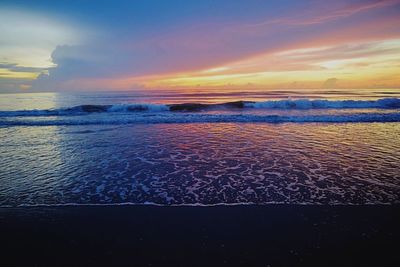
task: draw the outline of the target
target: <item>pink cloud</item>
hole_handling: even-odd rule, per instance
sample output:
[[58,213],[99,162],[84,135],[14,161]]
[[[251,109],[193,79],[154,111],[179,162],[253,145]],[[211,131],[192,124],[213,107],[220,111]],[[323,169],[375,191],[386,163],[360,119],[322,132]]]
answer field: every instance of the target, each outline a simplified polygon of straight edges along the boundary
[[[382,0],[365,3],[360,3],[347,5],[343,7],[335,9],[329,9],[330,7],[315,11],[313,8],[312,12],[316,15],[309,15],[310,17],[299,16],[295,14],[292,15],[293,17],[280,18],[280,19],[267,20],[263,22],[253,24],[245,25],[248,27],[260,27],[269,25],[274,24],[301,25],[310,25],[323,23],[343,18],[349,17],[358,13],[366,12],[371,10],[384,8],[400,4],[400,0]],[[323,13],[323,15],[319,14]]]
[[[94,43],[83,48],[77,47],[62,47],[54,54],[64,56],[57,59],[58,67],[50,72],[50,77],[45,82],[53,80],[54,84],[67,79],[78,81],[90,81],[81,84],[89,85],[91,80],[99,80],[99,87],[103,81],[105,86],[129,86],[129,82],[135,84],[137,77],[192,72],[230,64],[252,58],[294,49],[309,48],[325,46],[339,46],[344,44],[376,41],[394,38],[400,38],[400,18],[398,10],[393,8],[400,0],[378,1],[348,5],[333,3],[324,2],[325,7],[314,8],[309,12],[303,12],[304,16],[298,17],[299,12],[281,19],[272,19],[263,23],[254,24],[248,23],[250,19],[236,21],[213,21],[209,20],[205,23],[195,22],[189,25],[185,25],[138,40],[134,36],[108,40],[102,44]],[[307,62],[279,62],[278,66],[283,70],[289,70],[307,67]],[[331,57],[343,56],[342,51],[338,51],[334,55],[332,50]],[[83,55],[75,60],[75,54]],[[38,87],[43,86],[43,82],[39,82]],[[258,18],[250,18],[256,22]],[[375,12],[372,16],[369,12]]]

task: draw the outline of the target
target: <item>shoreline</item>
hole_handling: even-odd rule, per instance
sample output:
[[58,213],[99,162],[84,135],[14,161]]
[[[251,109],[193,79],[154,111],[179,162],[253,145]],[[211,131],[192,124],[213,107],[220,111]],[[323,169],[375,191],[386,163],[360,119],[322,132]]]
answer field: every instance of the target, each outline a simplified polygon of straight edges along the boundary
[[23,204],[14,206],[8,205],[0,206],[0,210],[3,209],[14,209],[37,208],[51,208],[74,207],[103,207],[124,206],[133,207],[137,206],[144,207],[150,206],[159,207],[200,207],[204,208],[211,207],[220,207],[243,206],[253,206],[257,207],[272,206],[310,206],[329,207],[352,206],[393,206],[400,205],[400,202],[386,203],[332,203],[328,204],[322,203],[294,203],[278,202],[256,203],[252,202],[234,203],[227,203],[205,204],[200,203],[190,204],[164,204],[149,202],[143,203],[125,202],[120,203],[73,203],[51,204]]

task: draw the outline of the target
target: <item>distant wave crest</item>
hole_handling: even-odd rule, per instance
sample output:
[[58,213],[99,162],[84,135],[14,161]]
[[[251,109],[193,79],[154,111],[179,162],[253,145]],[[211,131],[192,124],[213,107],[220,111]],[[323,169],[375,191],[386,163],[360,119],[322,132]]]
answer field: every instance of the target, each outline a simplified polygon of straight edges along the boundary
[[400,98],[382,98],[384,99],[372,100],[368,101],[364,100],[312,100],[306,99],[290,100],[286,100],[270,101],[250,103],[246,104],[247,107],[261,108],[278,109],[340,109],[363,108],[374,108],[391,109],[395,109],[400,108]]
[[367,100],[311,100],[307,99],[289,100],[279,100],[259,102],[243,101],[230,102],[219,104],[186,103],[165,105],[166,104],[151,104],[147,103],[139,104],[94,105],[83,105],[72,107],[56,109],[36,110],[0,111],[0,117],[48,116],[62,116],[85,115],[92,113],[113,112],[113,113],[122,112],[126,113],[131,112],[192,112],[210,110],[235,109],[244,109],[248,108],[259,109],[298,109],[302,110],[313,109],[355,109],[359,108],[400,109],[400,98],[384,98],[384,99],[365,101]]

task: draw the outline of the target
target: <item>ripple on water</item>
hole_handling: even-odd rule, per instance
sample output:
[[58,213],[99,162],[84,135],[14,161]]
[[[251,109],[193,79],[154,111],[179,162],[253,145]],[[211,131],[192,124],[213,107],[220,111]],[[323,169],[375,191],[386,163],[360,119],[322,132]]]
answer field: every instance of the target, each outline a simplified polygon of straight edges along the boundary
[[284,124],[280,125],[256,124],[203,124],[132,125],[123,127],[101,126],[35,127],[0,128],[0,206],[31,205],[59,205],[71,203],[81,204],[148,203],[167,205],[201,205],[249,203],[261,204],[272,203],[313,204],[391,204],[400,202],[400,173],[398,169],[400,162],[400,123],[318,124]]

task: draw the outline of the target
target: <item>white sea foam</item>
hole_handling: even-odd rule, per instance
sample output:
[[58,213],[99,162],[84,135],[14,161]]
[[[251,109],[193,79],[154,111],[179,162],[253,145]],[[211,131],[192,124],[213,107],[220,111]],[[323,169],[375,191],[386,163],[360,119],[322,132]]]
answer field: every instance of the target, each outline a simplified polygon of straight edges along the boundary
[[65,117],[63,116],[54,118],[42,117],[29,118],[25,117],[16,119],[7,118],[0,121],[0,126],[51,126],[74,125],[114,125],[137,124],[177,123],[314,123],[312,122],[329,123],[372,122],[400,122],[400,112],[392,113],[364,113],[342,114],[334,115],[330,114],[314,115],[262,115],[252,114],[213,114],[191,113],[176,113],[172,114],[158,113],[151,115],[142,114],[130,115],[112,116],[112,114],[104,114],[92,116],[75,116]]
[[336,101],[328,100],[311,100],[307,99],[291,100],[283,100],[249,103],[244,104],[247,107],[261,108],[276,109],[338,109],[361,108],[383,108],[385,109],[400,108],[400,99],[396,98],[383,98],[385,99],[372,100],[368,101],[362,100],[334,100]]
[[[0,176],[0,206],[92,205],[152,205],[186,205],[265,204],[275,203],[325,205],[350,204],[399,204],[400,177],[398,172],[400,144],[398,140],[399,123],[355,123],[338,125],[320,124],[305,125],[293,124],[268,125],[264,123],[254,123],[239,127],[237,123],[222,125],[213,123],[195,126],[183,124],[159,125],[109,126],[44,128],[35,130],[30,127],[0,127],[1,134],[0,143],[2,159],[0,168],[6,175]],[[79,134],[84,129],[91,129],[91,133]]]

